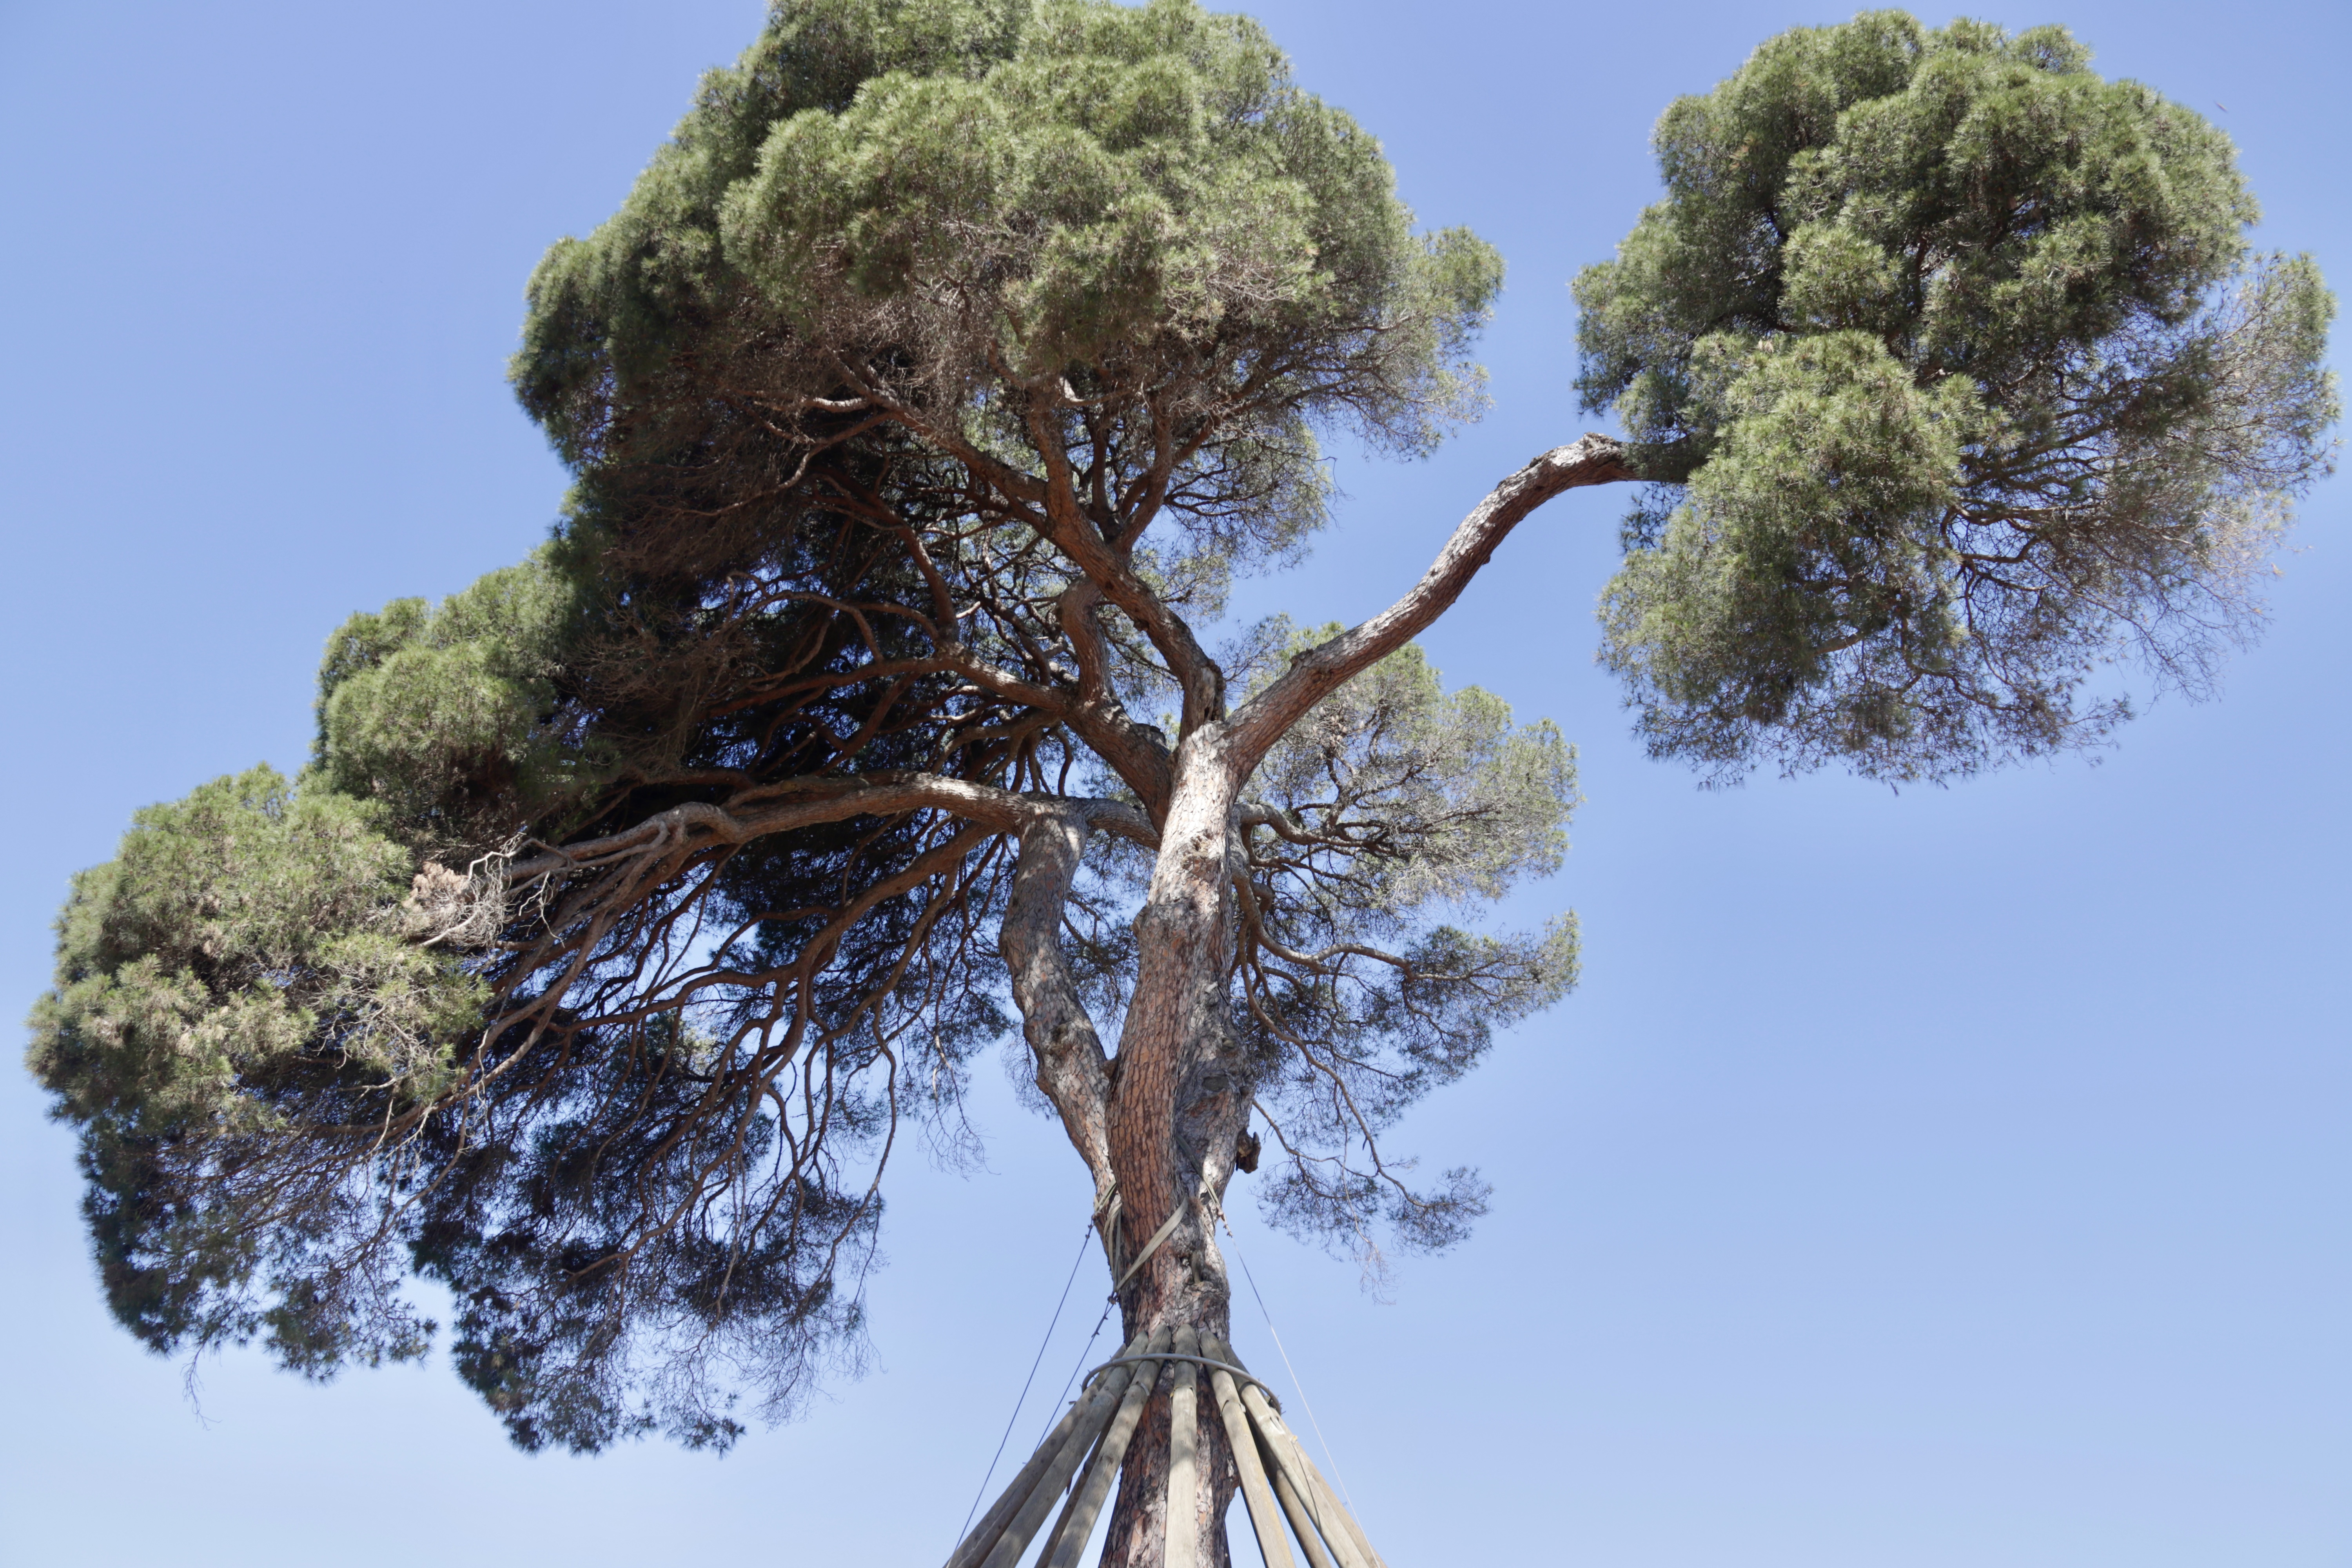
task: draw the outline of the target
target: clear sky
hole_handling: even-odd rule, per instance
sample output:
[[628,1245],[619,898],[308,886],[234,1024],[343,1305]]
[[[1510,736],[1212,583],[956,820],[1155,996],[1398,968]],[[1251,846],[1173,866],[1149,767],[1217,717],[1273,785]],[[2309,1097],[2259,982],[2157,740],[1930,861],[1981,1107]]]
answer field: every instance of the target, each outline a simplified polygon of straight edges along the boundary
[[[1484,683],[1581,743],[1588,797],[1568,868],[1522,906],[1581,911],[1587,982],[1403,1130],[1433,1167],[1478,1163],[1496,1186],[1494,1214],[1454,1256],[1405,1262],[1386,1303],[1360,1290],[1357,1269],[1264,1232],[1237,1187],[1239,1235],[1365,1525],[1396,1565],[1508,1561],[1610,1568],[2342,1568],[2352,1562],[2352,1032],[2345,1022],[2352,485],[2314,495],[2273,596],[2275,627],[2212,705],[2156,702],[2109,756],[1902,795],[1828,775],[1712,794],[1641,755],[1588,647],[1621,497],[1575,494],[1537,515],[1428,642],[1450,679]],[[608,214],[708,67],[755,33],[756,0],[408,0],[399,5],[0,2],[0,292],[10,374],[0,379],[0,1005],[20,1017],[47,980],[48,921],[72,869],[107,858],[131,810],[257,760],[299,765],[320,644],[352,609],[451,590],[526,552],[551,519],[563,479],[501,383],[535,256]],[[722,1460],[641,1445],[591,1460],[523,1457],[439,1364],[300,1384],[239,1353],[204,1365],[202,1403],[104,1317],[79,1232],[71,1143],[16,1070],[0,1073],[0,1557],[12,1564],[482,1564],[703,1560],[925,1564],[946,1555],[1080,1243],[1088,1188],[1056,1132],[982,1074],[990,1169],[960,1176],[908,1153],[896,1170],[867,1374]],[[1513,269],[1489,342],[1494,414],[1425,465],[1341,464],[1342,519],[1304,568],[1250,591],[1244,608],[1355,619],[1402,588],[1491,480],[1586,426],[1574,410],[1570,274],[1608,251],[1656,187],[1645,135],[1672,95],[1707,88],[1780,27],[1843,17],[1835,5],[1428,5],[1280,0],[1258,7],[1306,82],[1381,136],[1423,221],[1475,226]],[[2268,211],[2262,244],[2311,252],[2352,288],[2351,6],[2000,0],[1995,20],[2074,26],[2106,72],[2141,78],[2230,130]],[[1040,1377],[1055,1388],[1076,1360],[1106,1283],[1089,1261]],[[1235,1311],[1239,1353],[1287,1385],[1246,1292]],[[1050,1386],[1022,1416],[1016,1453],[1044,1422]]]

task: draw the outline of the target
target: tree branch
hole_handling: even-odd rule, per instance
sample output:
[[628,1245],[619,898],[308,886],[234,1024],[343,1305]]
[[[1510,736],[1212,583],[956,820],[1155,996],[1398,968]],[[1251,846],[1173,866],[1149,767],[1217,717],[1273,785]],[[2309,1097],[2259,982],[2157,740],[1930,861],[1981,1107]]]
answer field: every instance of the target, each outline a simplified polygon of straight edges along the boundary
[[536,879],[652,856],[671,857],[722,846],[740,845],[765,836],[859,816],[884,816],[925,809],[937,810],[982,826],[1016,834],[1046,812],[1076,811],[1092,825],[1149,847],[1157,844],[1157,833],[1142,813],[1121,802],[1023,795],[929,773],[877,773],[845,779],[814,781],[792,792],[797,799],[743,812],[705,803],[687,803],[663,811],[620,833],[558,847],[509,866],[506,875],[510,889]]
[[1514,527],[1539,505],[1570,489],[1634,479],[1619,441],[1589,434],[1576,443],[1549,451],[1502,481],[1463,520],[1419,584],[1377,616],[1294,659],[1289,670],[1236,711],[1226,725],[1228,765],[1243,777],[1300,717],[1345,681],[1402,646],[1437,619],[1449,607]]
[[1173,758],[1158,731],[1129,718],[1110,684],[1107,640],[1093,614],[1101,591],[1091,580],[1082,579],[1065,590],[1055,603],[1055,620],[1079,666],[1078,705],[1062,717],[1139,796],[1155,819],[1165,812],[1173,775]]
[[1035,1082],[1058,1111],[1069,1139],[1088,1166],[1097,1186],[1096,1212],[1106,1209],[1114,1183],[1108,1148],[1108,1119],[1110,1088],[1107,1058],[1060,944],[1059,929],[1090,826],[1083,812],[1040,811],[1021,836],[1019,858],[1001,931],[1000,945],[1035,1063]]

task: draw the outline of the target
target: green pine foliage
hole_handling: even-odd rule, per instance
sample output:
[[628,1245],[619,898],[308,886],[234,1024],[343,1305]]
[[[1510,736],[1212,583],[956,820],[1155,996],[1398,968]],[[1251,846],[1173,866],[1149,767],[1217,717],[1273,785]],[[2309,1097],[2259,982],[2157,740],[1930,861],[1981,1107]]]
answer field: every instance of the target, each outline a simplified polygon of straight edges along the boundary
[[372,1224],[369,1205],[349,1178],[355,1166],[395,1188],[408,1174],[382,1135],[389,1119],[444,1098],[461,1079],[456,1053],[477,1032],[488,993],[480,979],[425,939],[432,916],[411,898],[411,856],[383,832],[385,812],[371,803],[320,788],[299,791],[266,766],[200,787],[184,801],[142,811],[113,861],[79,876],[58,925],[58,985],[37,1007],[29,1067],[58,1096],[58,1113],[82,1127],[89,1218],[110,1300],[124,1323],[153,1347],[261,1333],[289,1365],[322,1373],[342,1360],[416,1354],[423,1328],[385,1291],[397,1262],[341,1245],[344,1227]]
[[[1342,687],[1283,739],[1252,781],[1265,809],[1249,828],[1252,872],[1242,918],[1255,928],[1239,978],[1244,1030],[1265,1064],[1255,1093],[1262,1112],[1293,1154],[1264,1201],[1270,1215],[1303,1237],[1351,1233],[1377,1212],[1405,1245],[1433,1249],[1457,1240],[1484,1209],[1486,1189],[1467,1169],[1446,1172],[1441,1189],[1410,1195],[1383,1177],[1377,1142],[1348,1136],[1359,1118],[1380,1132],[1434,1088],[1457,1079],[1484,1058],[1496,1031],[1559,1001],[1578,980],[1578,922],[1565,914],[1537,933],[1496,934],[1467,928],[1458,918],[1559,868],[1568,849],[1565,826],[1577,797],[1575,752],[1550,721],[1515,727],[1509,704],[1478,687],[1448,692],[1417,645],[1408,645]],[[1345,629],[1335,624],[1276,642],[1285,653],[1300,653]]]
[[734,522],[762,478],[781,487],[815,444],[880,427],[869,415],[835,415],[843,365],[886,365],[899,432],[919,426],[917,450],[898,452],[897,505],[943,448],[971,463],[1033,461],[1092,429],[1106,457],[1085,476],[1097,510],[1158,507],[1169,536],[1141,543],[1139,563],[1174,603],[1213,615],[1231,573],[1286,560],[1326,517],[1317,429],[1333,426],[1399,451],[1423,451],[1481,405],[1483,377],[1467,353],[1502,279],[1498,257],[1465,230],[1416,236],[1377,143],[1347,116],[1299,89],[1262,28],[1185,5],[819,4],[786,5],[735,71],[716,73],[619,214],[588,238],[558,243],[536,273],[515,382],[523,401],[584,477],[572,529],[633,529],[651,507],[685,521],[663,550]]
[[2223,133],[2137,82],[2103,80],[2063,28],[2011,34],[1971,21],[1932,32],[1898,12],[1780,35],[1708,95],[1677,100],[1655,132],[1666,191],[1609,261],[1579,277],[1586,404],[1618,411],[1657,490],[1629,520],[1630,558],[1605,597],[1606,658],[1625,677],[1652,748],[1728,774],[1768,758],[1798,769],[1836,759],[1888,780],[1944,778],[2004,759],[2096,743],[2126,711],[2120,698],[2084,691],[2087,672],[2120,647],[2144,654],[2164,680],[2197,692],[2258,608],[2248,588],[2296,493],[2326,468],[2337,399],[2321,361],[2334,303],[2308,258],[2253,255],[2243,233],[2258,214]]
[[580,608],[573,587],[539,559],[488,575],[435,609],[417,599],[395,601],[380,613],[353,616],[331,638],[320,672],[315,782],[327,791],[379,804],[394,833],[415,847],[461,858],[509,837],[559,800],[574,797],[597,781],[597,771],[559,703],[555,679],[578,629]]

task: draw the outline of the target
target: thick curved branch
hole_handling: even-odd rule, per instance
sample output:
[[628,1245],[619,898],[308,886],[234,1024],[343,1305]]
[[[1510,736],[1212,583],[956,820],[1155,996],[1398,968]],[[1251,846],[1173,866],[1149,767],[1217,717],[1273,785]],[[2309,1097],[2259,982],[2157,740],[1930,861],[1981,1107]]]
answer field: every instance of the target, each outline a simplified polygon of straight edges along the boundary
[[1035,1082],[1059,1113],[1069,1139],[1088,1166],[1097,1186],[1097,1213],[1107,1207],[1113,1183],[1107,1131],[1110,1088],[1107,1058],[1058,939],[1065,909],[1090,828],[1084,813],[1041,811],[1021,836],[1019,858],[1001,931],[1001,949],[1035,1062]]
[[1588,435],[1576,443],[1549,450],[1502,481],[1464,519],[1419,584],[1381,613],[1294,659],[1288,670],[1234,713],[1226,726],[1228,764],[1243,777],[1298,719],[1341,684],[1422,632],[1450,606],[1513,528],[1539,505],[1570,489],[1635,479],[1618,441],[1600,435]]
[[1144,582],[1080,506],[1066,465],[1054,454],[1050,429],[1034,421],[1033,442],[1047,458],[1052,475],[1041,531],[1100,592],[1103,597],[1129,616],[1153,644],[1183,692],[1182,727],[1188,731],[1223,716],[1224,681],[1223,672],[1198,641],[1191,626]]
[[1081,579],[1062,593],[1055,604],[1056,624],[1071,647],[1079,670],[1078,705],[1063,718],[1139,796],[1155,819],[1164,816],[1173,776],[1173,757],[1157,729],[1135,721],[1126,711],[1110,683],[1108,642],[1093,614],[1101,592],[1092,581]]
[[744,844],[761,837],[860,816],[886,816],[930,808],[1002,832],[1019,832],[1040,815],[1051,811],[1076,811],[1092,825],[1150,847],[1158,837],[1148,817],[1125,803],[1023,795],[929,773],[876,773],[844,779],[811,781],[793,790],[789,801],[732,810],[706,803],[688,803],[665,810],[618,834],[554,848],[506,868],[507,886],[517,888],[535,879],[656,857],[667,859],[719,847]]

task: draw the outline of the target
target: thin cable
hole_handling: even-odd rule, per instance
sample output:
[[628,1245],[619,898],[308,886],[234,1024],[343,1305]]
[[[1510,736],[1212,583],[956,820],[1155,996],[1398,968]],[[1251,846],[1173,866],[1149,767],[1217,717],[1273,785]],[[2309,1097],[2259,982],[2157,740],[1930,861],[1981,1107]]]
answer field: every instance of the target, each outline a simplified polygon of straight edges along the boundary
[[1011,1414],[998,1447],[957,1538],[950,1549],[951,1555],[955,1546],[960,1545],[969,1529],[1002,1456],[1021,1408],[1025,1405],[1026,1395],[1034,1382],[1034,1374],[1050,1342],[1052,1335],[1086,1255],[1087,1245],[1092,1235],[1092,1225],[1089,1221],[1087,1232],[1082,1234],[1081,1246],[1044,1339],[1041,1343],[1020,1394]]
[[1068,1403],[1070,1389],[1087,1364],[1092,1350],[1108,1318],[1117,1303],[1113,1297],[1106,1305],[1068,1379],[1055,1405],[1050,1406],[1046,1420],[1047,1424],[1040,1432],[1037,1446],[1041,1446],[1056,1417],[1052,1411]]
[[1360,1514],[1360,1510],[1354,1503],[1341,1470],[1316,1416],[1300,1379],[1289,1357],[1244,1258],[1241,1253],[1228,1219],[1225,1226],[1227,1237],[1234,1241],[1234,1258],[1241,1263],[1247,1281],[1299,1397],[1340,1489],[1343,1499],[1350,1511]]

